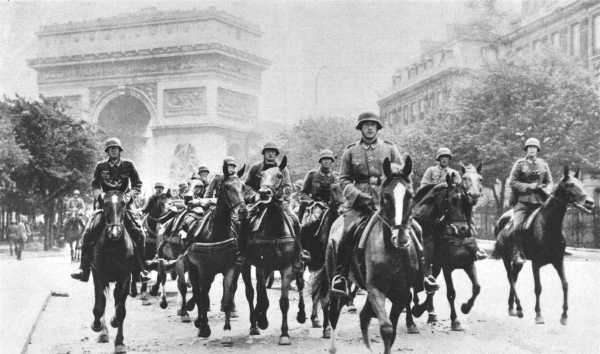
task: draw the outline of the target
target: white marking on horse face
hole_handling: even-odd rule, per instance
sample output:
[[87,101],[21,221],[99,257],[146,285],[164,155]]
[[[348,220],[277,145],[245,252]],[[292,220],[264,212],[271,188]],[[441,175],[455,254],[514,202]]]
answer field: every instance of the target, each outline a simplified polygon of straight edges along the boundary
[[118,204],[118,196],[116,195],[112,195],[111,198],[111,203],[116,204],[114,205]]
[[393,195],[394,193],[395,207],[395,225],[401,225],[403,221],[403,215],[404,199],[406,191],[406,187],[402,183],[398,183],[394,188]]

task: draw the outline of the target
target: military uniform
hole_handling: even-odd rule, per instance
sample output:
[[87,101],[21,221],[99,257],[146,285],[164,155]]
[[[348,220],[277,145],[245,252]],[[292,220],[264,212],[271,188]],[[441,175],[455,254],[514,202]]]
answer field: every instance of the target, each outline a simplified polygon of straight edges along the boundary
[[220,175],[215,175],[209,184],[204,193],[204,198],[217,198],[220,192],[221,183],[222,183],[224,179],[223,175],[218,174]]
[[85,203],[83,199],[79,197],[74,196],[67,201],[67,206],[66,206],[68,213],[68,218],[64,222],[65,226],[74,219],[82,226],[80,227],[85,227],[83,219],[78,217],[84,215],[85,207]]
[[529,213],[544,203],[552,185],[552,177],[548,165],[543,159],[536,157],[528,157],[517,160],[512,169],[510,175],[509,184],[512,193],[511,198],[511,203],[513,205],[513,224],[514,230],[522,225]]
[[454,174],[455,177],[454,182],[459,184],[461,179],[459,173],[455,170],[449,167],[442,168],[439,164],[437,165],[428,167],[425,172],[421,180],[420,187],[418,188],[422,188],[428,185],[435,185],[446,182],[446,176]]

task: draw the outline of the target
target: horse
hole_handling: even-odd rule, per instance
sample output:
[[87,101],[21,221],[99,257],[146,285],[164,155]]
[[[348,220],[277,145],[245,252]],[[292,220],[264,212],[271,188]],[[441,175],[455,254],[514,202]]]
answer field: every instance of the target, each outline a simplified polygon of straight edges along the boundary
[[118,191],[110,191],[105,194],[103,200],[103,213],[104,227],[98,240],[94,247],[91,268],[94,282],[95,300],[93,311],[94,319],[91,327],[93,331],[100,332],[99,342],[106,343],[109,339],[104,317],[107,296],[111,282],[115,283],[113,295],[115,304],[115,314],[110,322],[111,326],[118,329],[115,339],[115,353],[126,353],[126,347],[124,343],[123,326],[126,313],[125,303],[128,295],[131,281],[131,275],[136,266],[133,243],[124,226],[123,222],[128,196]]
[[[333,183],[331,187],[330,199],[328,203],[317,201],[307,205],[303,215],[314,213],[313,209],[317,208],[323,212],[321,218],[312,223],[303,223],[300,229],[300,236],[303,247],[310,253],[311,259],[306,265],[311,275],[311,283],[314,282],[315,273],[322,268],[325,261],[325,255],[331,227],[334,221],[339,217],[339,213],[338,209],[343,202],[343,197],[339,183]],[[323,327],[323,338],[329,338],[330,333],[329,322],[327,318],[324,318],[325,321],[322,326],[318,317],[318,311],[320,304],[317,298],[313,296],[312,301],[311,322],[313,328],[319,328]],[[299,298],[302,299],[302,294]]]
[[[451,314],[451,330],[456,331],[462,331],[463,327],[457,317],[454,302],[456,297],[456,293],[451,273],[456,269],[463,269],[472,283],[472,294],[468,301],[461,306],[461,310],[465,315],[470,312],[481,289],[478,279],[475,265],[477,246],[472,230],[471,220],[472,210],[482,193],[481,163],[477,168],[470,164],[466,166],[461,165],[462,181],[456,185],[454,173],[446,176],[446,185],[434,185],[418,191],[412,214],[422,227],[425,246],[429,251],[433,268],[433,276],[437,278],[441,270],[443,271]],[[426,301],[422,304],[418,304],[418,297],[415,292],[413,314],[419,318],[426,308],[429,313],[428,324],[437,322],[433,304],[433,293],[428,294]]]
[[[416,329],[410,310],[411,290],[416,281],[419,269],[418,248],[418,240],[414,224],[410,217],[410,204],[412,197],[410,174],[412,170],[412,160],[408,155],[403,165],[392,164],[388,158],[383,161],[384,181],[381,188],[381,200],[380,209],[372,212],[359,244],[364,244],[364,252],[355,252],[351,266],[351,278],[362,288],[367,290],[367,300],[360,312],[360,324],[364,345],[371,351],[368,329],[371,317],[377,317],[384,346],[384,353],[389,354],[395,339],[398,319],[402,309],[406,309],[406,324],[410,332]],[[313,294],[317,296],[332,327],[330,353],[336,353],[336,329],[341,309],[344,304],[342,298],[330,294],[330,283],[335,270],[336,244],[344,230],[344,216],[340,216],[332,226],[324,264],[317,274]],[[385,308],[386,298],[392,302],[391,312],[388,319]],[[399,244],[399,234],[409,241],[404,245]]]
[[[221,341],[223,346],[233,346],[230,321],[239,273],[238,254],[239,256],[238,239],[240,221],[245,219],[247,211],[244,199],[244,190],[245,186],[241,178],[244,172],[245,165],[235,175],[225,177],[221,183],[215,208],[210,210],[206,216],[190,230],[191,243],[185,252],[175,260],[165,263],[166,269],[175,264],[185,264],[192,285],[193,297],[198,310],[198,316],[194,323],[198,330],[198,337],[208,338],[211,333],[207,314],[210,309],[209,293],[214,277],[218,274],[223,274],[223,295],[221,303],[221,307],[225,314],[224,335]],[[227,176],[227,165],[223,164],[223,176]],[[179,283],[179,290],[186,286],[184,281]],[[186,309],[185,301],[182,305],[182,310]]]
[[70,252],[71,262],[76,261],[80,259],[80,241],[85,227],[85,223],[82,217],[76,214],[72,214],[67,220],[64,227],[65,240],[68,242],[70,248]]
[[[531,214],[526,223],[525,229],[516,234],[511,233],[511,209],[497,220],[495,227],[496,242],[493,254],[493,258],[502,258],[510,287],[508,303],[508,311],[510,316],[523,317],[523,312],[516,289],[518,275],[523,265],[523,259],[528,259],[532,261],[532,269],[534,281],[534,290],[536,298],[535,310],[536,314],[535,320],[536,324],[543,324],[544,320],[541,313],[539,298],[542,290],[539,272],[540,268],[548,264],[552,264],[556,271],[561,281],[563,293],[563,302],[560,323],[566,326],[568,317],[568,284],[564,269],[564,258],[566,242],[562,230],[562,223],[566,212],[567,206],[571,205],[586,213],[591,213],[594,207],[594,203],[586,193],[582,183],[579,179],[579,169],[574,176],[569,176],[569,169],[566,165],[563,170],[563,175],[556,187],[542,206]],[[516,312],[513,306],[516,302]]]
[[[289,300],[288,296],[291,283],[297,276],[300,252],[300,241],[297,237],[299,230],[299,225],[297,219],[291,219],[287,214],[286,207],[277,196],[281,191],[281,186],[283,179],[283,171],[288,163],[285,155],[278,166],[269,168],[262,172],[259,192],[260,200],[249,209],[249,221],[244,226],[245,257],[247,261],[242,270],[242,275],[246,290],[246,296],[250,311],[250,335],[259,335],[259,328],[263,330],[268,327],[268,321],[266,316],[269,302],[266,290],[266,279],[268,274],[275,270],[280,271],[281,283],[281,295],[279,301],[282,317],[281,332],[278,345],[291,345],[288,331],[287,316],[289,308]],[[251,265],[256,267],[256,285],[257,297],[256,308],[254,304],[254,290],[250,273]],[[302,309],[296,319],[301,323],[303,319],[301,315]]]

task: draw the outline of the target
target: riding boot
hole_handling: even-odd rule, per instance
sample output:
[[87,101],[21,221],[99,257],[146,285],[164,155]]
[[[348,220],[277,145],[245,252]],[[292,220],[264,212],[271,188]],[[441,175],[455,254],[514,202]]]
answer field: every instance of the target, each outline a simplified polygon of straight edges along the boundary
[[331,290],[332,295],[346,298],[350,296],[350,288],[348,280],[349,269],[352,258],[352,252],[351,245],[346,245],[350,243],[348,239],[351,235],[344,235],[340,241],[337,257],[337,263],[334,276],[331,282]]
[[71,273],[71,278],[86,282],[89,280],[93,248],[97,240],[97,238],[100,233],[102,225],[102,213],[98,209],[91,217],[89,222],[83,233],[81,249],[81,257],[79,269]]

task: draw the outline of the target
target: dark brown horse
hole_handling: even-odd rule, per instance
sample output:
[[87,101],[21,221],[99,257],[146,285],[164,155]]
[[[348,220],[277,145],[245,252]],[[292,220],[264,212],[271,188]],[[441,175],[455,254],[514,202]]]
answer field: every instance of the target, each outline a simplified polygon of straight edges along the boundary
[[[446,185],[439,185],[423,189],[417,193],[417,201],[413,207],[412,214],[422,227],[424,244],[431,258],[425,261],[433,263],[433,276],[437,277],[442,269],[445,278],[447,295],[451,311],[451,328],[455,331],[463,330],[462,324],[458,321],[454,303],[456,296],[452,275],[454,269],[463,269],[472,283],[472,294],[468,301],[461,306],[461,311],[465,314],[469,313],[481,289],[477,276],[475,263],[476,259],[477,246],[471,223],[472,210],[482,193],[481,163],[476,169],[473,165],[461,166],[462,183],[456,184],[454,175],[448,175],[446,179]],[[419,318],[426,308],[429,312],[429,324],[437,321],[433,305],[433,294],[428,294],[425,302],[419,305],[417,296],[415,293],[415,306],[412,313]]]
[[[194,323],[199,330],[197,336],[207,338],[212,333],[208,323],[208,312],[210,308],[209,292],[214,278],[217,274],[223,274],[223,295],[220,308],[225,312],[224,336],[221,343],[225,346],[230,346],[234,343],[230,334],[231,326],[230,322],[239,271],[236,263],[239,254],[238,243],[239,227],[247,212],[244,200],[244,184],[240,177],[244,174],[244,166],[236,173],[238,174],[224,178],[220,187],[216,205],[200,222],[195,224],[189,232],[188,239],[191,239],[191,243],[184,253],[178,259],[164,263],[166,269],[177,264],[188,269],[189,276],[193,291],[193,299],[196,303],[198,311],[198,317]],[[185,283],[180,275],[179,291]],[[223,170],[225,177],[227,174],[226,165],[224,165]],[[181,308],[185,310],[187,304],[183,303]]]
[[103,200],[103,212],[104,228],[94,248],[92,266],[95,294],[95,302],[93,311],[94,319],[91,328],[96,332],[101,332],[98,342],[108,342],[108,332],[104,318],[107,297],[110,282],[115,282],[114,294],[115,314],[110,322],[111,326],[119,329],[115,338],[115,353],[126,353],[123,334],[123,325],[126,313],[125,303],[128,295],[131,281],[131,274],[135,267],[133,244],[123,224],[124,215],[128,197],[116,191],[105,193]]
[[76,261],[80,259],[80,242],[85,226],[85,222],[82,216],[73,213],[67,220],[64,227],[64,231],[65,239],[69,245],[70,249],[70,253],[71,261]]
[[[561,280],[563,292],[563,309],[560,321],[562,325],[567,325],[568,297],[568,285],[564,270],[565,238],[562,232],[562,223],[568,205],[572,205],[586,213],[590,213],[594,207],[594,203],[587,195],[579,178],[579,170],[573,176],[569,176],[569,168],[564,166],[563,176],[552,193],[537,213],[533,217],[530,227],[516,234],[510,233],[512,210],[505,213],[498,221],[496,225],[496,240],[494,256],[503,260],[510,288],[508,303],[509,315],[523,318],[523,313],[519,298],[516,291],[516,284],[519,273],[523,265],[522,258],[531,260],[535,287],[536,303],[535,308],[536,316],[535,320],[539,325],[544,323],[541,312],[539,298],[542,290],[539,273],[541,267],[548,264],[552,264]],[[513,307],[516,302],[516,313]]]
[[[375,317],[379,320],[381,334],[384,344],[384,353],[389,354],[396,336],[397,323],[402,309],[407,309],[406,323],[409,330],[416,328],[410,311],[411,289],[416,280],[419,269],[417,238],[410,215],[410,206],[412,195],[409,176],[412,170],[412,159],[407,157],[403,167],[392,163],[386,158],[383,164],[385,179],[382,185],[380,209],[372,213],[360,243],[364,245],[364,257],[355,254],[351,269],[351,278],[362,288],[367,290],[367,300],[360,313],[360,323],[364,344],[371,350],[368,329],[371,318]],[[336,329],[341,309],[344,304],[339,297],[331,296],[329,284],[335,270],[335,253],[343,228],[344,221],[342,216],[335,221],[331,228],[330,239],[327,249],[325,265],[317,274],[315,286],[313,290],[323,304],[324,311],[329,318],[332,326],[330,353],[335,353]],[[386,298],[393,302],[389,318],[385,308]],[[408,243],[401,246],[397,243],[400,238],[408,239]]]
[[[247,263],[242,272],[246,290],[246,295],[250,310],[250,336],[259,334],[258,328],[264,329],[268,328],[267,311],[269,304],[266,288],[266,278],[273,270],[279,270],[281,278],[281,295],[279,301],[282,318],[281,333],[279,341],[280,345],[291,345],[288,332],[287,315],[289,308],[289,300],[288,296],[291,282],[296,278],[298,270],[293,268],[299,263],[300,244],[297,238],[299,227],[297,220],[290,220],[289,213],[283,208],[287,208],[277,196],[281,191],[283,176],[282,172],[287,164],[287,158],[284,156],[279,166],[266,169],[262,174],[259,193],[262,199],[249,210],[250,219],[248,225],[244,230],[246,239],[245,254],[247,258]],[[256,283],[257,299],[256,308],[254,304],[254,291],[250,274],[250,265],[256,266]],[[303,319],[299,315],[298,320]]]

